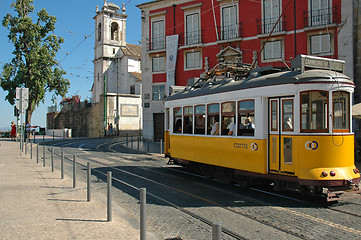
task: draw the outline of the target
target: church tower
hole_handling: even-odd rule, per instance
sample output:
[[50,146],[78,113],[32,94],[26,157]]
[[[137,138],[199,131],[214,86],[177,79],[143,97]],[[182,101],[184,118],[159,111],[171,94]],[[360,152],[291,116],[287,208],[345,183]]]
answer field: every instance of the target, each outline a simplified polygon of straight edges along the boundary
[[94,56],[94,82],[92,88],[92,95],[93,103],[96,103],[100,101],[100,95],[111,93],[124,93],[125,89],[121,85],[121,80],[118,76],[120,71],[118,66],[122,56],[122,51],[119,50],[123,47],[126,47],[126,17],[124,3],[121,11],[123,12],[119,13],[120,7],[111,2],[107,3],[107,0],[105,0],[100,12],[98,5],[96,9],[96,15],[93,19],[95,20],[95,33]]

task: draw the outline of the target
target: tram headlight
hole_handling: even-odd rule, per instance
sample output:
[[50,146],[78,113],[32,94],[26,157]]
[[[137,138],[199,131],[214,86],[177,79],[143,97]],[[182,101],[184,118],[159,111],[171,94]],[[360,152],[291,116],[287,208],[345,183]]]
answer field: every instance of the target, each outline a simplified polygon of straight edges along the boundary
[[333,171],[331,171],[330,174],[331,176],[335,176],[337,174]]
[[327,177],[328,176],[328,172],[324,171],[322,172],[322,176]]
[[354,170],[353,168],[354,173],[356,174],[360,172],[359,169],[355,168]]

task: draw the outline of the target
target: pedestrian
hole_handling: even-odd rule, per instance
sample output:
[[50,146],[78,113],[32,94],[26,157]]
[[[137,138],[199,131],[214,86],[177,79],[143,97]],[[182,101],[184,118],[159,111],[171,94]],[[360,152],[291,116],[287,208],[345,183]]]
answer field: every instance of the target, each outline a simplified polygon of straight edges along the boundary
[[27,121],[25,127],[25,141],[28,137],[30,139],[32,131],[32,128],[35,128],[39,126],[30,126],[32,125],[28,122],[30,121]]
[[113,126],[111,122],[109,127],[110,135],[113,135]]
[[14,140],[15,142],[16,134],[16,126],[14,122],[11,122],[11,140]]

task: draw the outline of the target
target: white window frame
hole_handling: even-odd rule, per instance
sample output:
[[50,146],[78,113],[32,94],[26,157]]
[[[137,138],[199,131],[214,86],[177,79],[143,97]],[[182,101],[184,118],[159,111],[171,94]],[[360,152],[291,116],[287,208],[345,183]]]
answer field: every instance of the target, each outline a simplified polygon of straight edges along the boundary
[[[332,0],[309,0],[309,7],[310,13],[309,26],[315,26],[326,25],[327,23],[327,17],[325,21],[325,18],[313,18],[311,14],[317,11],[321,11],[323,15],[324,14],[331,14],[332,12]],[[320,7],[315,8],[314,6],[316,1]],[[322,3],[324,1],[325,1],[327,6],[324,6],[323,8]],[[331,18],[332,20],[332,16],[330,16]],[[326,23],[323,22],[326,21]]]
[[[184,44],[187,45],[192,45],[201,43],[201,39],[200,33],[201,25],[200,10],[198,9],[196,10],[188,11],[184,13],[184,18],[185,36]],[[188,22],[188,17],[191,17],[192,15],[195,19],[196,17],[198,22],[198,24],[193,22],[195,22],[193,18],[192,20],[192,25],[191,29],[189,29]],[[195,37],[196,39],[192,41],[191,39],[194,39]],[[198,37],[197,35],[198,33]]]
[[[165,49],[165,18],[163,17],[158,17],[156,18],[152,18],[151,23],[151,38],[152,50],[156,50]],[[163,24],[162,26],[162,31],[160,31],[161,28],[159,28],[156,32],[155,29],[156,29],[154,24],[159,22]],[[154,40],[155,39],[157,40]]]
[[[262,57],[263,55],[263,62],[267,62],[267,61],[271,62],[277,60],[282,60],[283,58],[283,54],[284,52],[283,47],[283,43],[282,39],[275,39],[277,40],[273,40],[266,43],[264,47]],[[279,44],[278,43],[280,44],[280,52],[279,56],[276,56],[275,53],[275,44]],[[266,52],[270,47],[272,52],[270,57],[268,57],[266,56]]]
[[152,60],[152,72],[158,72],[156,73],[164,72],[165,70],[165,57],[163,56],[156,56],[158,57],[153,57]]
[[[152,85],[152,100],[154,101],[158,101],[162,100],[165,96],[165,84],[156,84]],[[163,91],[160,91],[154,92],[155,88],[159,88],[157,87],[163,87]],[[156,99],[155,96],[158,95],[158,96]]]
[[[273,24],[275,24],[277,20],[276,21],[275,18],[279,19],[282,9],[282,2],[281,0],[263,0],[262,5],[262,28],[264,34],[270,33],[273,27]],[[276,2],[278,1],[278,6],[279,6],[278,10],[278,14],[277,14],[272,10],[275,10],[271,7],[270,11],[266,6],[266,2],[270,2],[270,6],[272,6],[273,6],[275,1]],[[275,28],[275,31],[278,32],[280,31],[282,27],[282,26],[280,21]],[[265,26],[269,24],[271,26],[270,29],[265,29]],[[268,15],[266,19],[266,15],[269,12],[270,12],[269,17]],[[271,21],[271,20],[275,20],[275,21]]]
[[[184,70],[188,70],[201,69],[202,67],[202,52],[200,51],[189,51],[184,53]],[[192,59],[194,62],[194,56],[198,53],[199,55],[199,64],[197,66],[194,64],[190,66],[188,66],[188,56],[189,56],[193,55],[193,59]]]
[[[311,35],[310,38],[310,53],[313,55],[325,55],[332,54],[332,37],[330,33],[323,33],[325,34]],[[319,49],[314,49],[314,40],[316,45],[316,41],[317,41],[319,45]],[[324,40],[328,42],[329,44],[327,48],[327,46],[324,48],[323,40],[324,42]],[[327,39],[324,39],[325,38]]]
[[[239,11],[238,4],[227,4],[229,5],[225,5],[221,6],[221,24],[223,32],[223,36],[220,37],[225,40],[237,38],[239,35]],[[229,17],[230,22],[232,22],[230,25],[226,26],[224,21],[225,17],[224,16],[226,15],[227,17],[232,15],[233,14],[225,14],[225,13],[224,10],[228,8],[235,8],[235,16]],[[225,27],[227,27],[230,26],[229,32],[226,35],[225,32]],[[232,12],[231,10],[227,12],[229,13]]]

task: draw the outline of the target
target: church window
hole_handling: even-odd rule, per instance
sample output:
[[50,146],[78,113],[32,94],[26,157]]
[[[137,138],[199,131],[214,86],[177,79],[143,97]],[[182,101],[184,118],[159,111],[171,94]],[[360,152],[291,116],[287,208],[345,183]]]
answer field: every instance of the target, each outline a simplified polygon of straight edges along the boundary
[[118,32],[118,24],[115,22],[114,21],[111,25],[111,40],[119,41]]
[[102,28],[101,23],[99,23],[98,28],[98,41],[101,41],[101,34]]
[[135,94],[135,86],[133,85],[131,86],[130,87],[130,94]]

